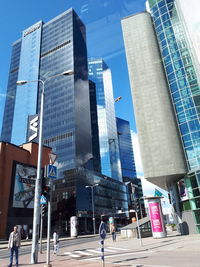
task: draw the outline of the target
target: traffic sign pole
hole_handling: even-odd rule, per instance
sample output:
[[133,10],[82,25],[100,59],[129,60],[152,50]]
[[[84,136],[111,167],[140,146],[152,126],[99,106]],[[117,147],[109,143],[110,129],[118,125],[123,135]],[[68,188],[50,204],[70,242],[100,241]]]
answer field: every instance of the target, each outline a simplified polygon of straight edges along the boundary
[[101,253],[102,267],[106,266],[105,265],[104,252],[104,241],[106,237],[106,224],[103,222],[102,221],[99,227],[99,235],[101,239],[100,244],[101,242]]
[[50,198],[48,202],[48,220],[47,235],[47,252],[46,265],[43,266],[47,267],[51,267],[52,265],[50,263],[50,243],[51,227],[51,210],[52,194],[52,179],[49,179],[50,187]]
[[43,209],[44,205],[42,203],[41,207],[41,211],[40,214],[41,218],[40,225],[40,251],[39,249],[40,253],[41,255],[42,253],[42,239],[43,225],[43,216],[42,212],[43,214]]
[[102,267],[106,266],[105,265],[104,256],[104,240],[101,240],[101,255],[102,263]]

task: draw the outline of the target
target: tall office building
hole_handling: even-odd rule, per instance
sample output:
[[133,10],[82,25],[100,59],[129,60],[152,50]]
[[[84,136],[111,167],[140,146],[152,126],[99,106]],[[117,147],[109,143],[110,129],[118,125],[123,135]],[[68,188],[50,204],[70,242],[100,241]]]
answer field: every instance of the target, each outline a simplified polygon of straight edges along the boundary
[[112,80],[111,71],[102,59],[103,58],[96,58],[94,59],[89,59],[88,63],[89,73],[89,79],[96,84],[96,94],[97,110],[99,133],[99,140],[101,163],[101,173],[102,173],[119,181],[122,181],[121,166],[120,160],[118,140],[115,115],[114,100],[112,84]]
[[1,139],[18,145],[26,142],[27,126],[28,116],[40,113],[40,93],[42,89],[40,83],[28,83],[22,86],[16,86],[16,80],[36,80],[40,79],[44,80],[51,76],[70,70],[74,70],[74,75],[68,76],[60,76],[51,80],[46,82],[45,87],[44,121],[43,126],[43,143],[53,148],[53,152],[57,154],[58,178],[63,177],[63,171],[80,166],[87,166],[92,165],[91,121],[90,114],[89,88],[85,26],[73,10],[74,9],[70,9],[46,23],[40,21],[22,32],[22,37],[13,44],[11,63],[8,84],[7,94]]
[[180,9],[181,1],[173,0],[148,0],[149,4],[150,14],[145,12],[123,19],[122,24],[132,91],[142,157],[145,178],[157,185],[168,190],[171,196],[171,200],[177,213],[181,229],[183,232],[187,230],[183,222],[186,221],[189,228],[190,233],[200,232],[200,214],[199,210],[200,196],[199,192],[200,182],[200,124],[199,120],[200,116],[200,92],[197,66],[190,40],[184,24],[184,17]]
[[121,163],[122,173],[122,177],[127,177],[133,179],[137,177],[135,163],[133,150],[132,143],[130,128],[130,123],[127,121],[120,118],[116,118],[117,125],[117,129],[119,144],[120,157]]
[[130,124],[129,122],[125,120],[120,118],[116,118],[119,144],[120,158],[121,162],[122,172],[123,181],[126,185],[127,191],[128,197],[127,195],[128,200],[129,210],[137,208],[136,207],[136,203],[138,207],[139,217],[140,218],[146,216],[145,208],[144,203],[142,186],[141,179],[137,178],[136,168],[135,164],[135,160],[133,151],[131,133],[130,128]]

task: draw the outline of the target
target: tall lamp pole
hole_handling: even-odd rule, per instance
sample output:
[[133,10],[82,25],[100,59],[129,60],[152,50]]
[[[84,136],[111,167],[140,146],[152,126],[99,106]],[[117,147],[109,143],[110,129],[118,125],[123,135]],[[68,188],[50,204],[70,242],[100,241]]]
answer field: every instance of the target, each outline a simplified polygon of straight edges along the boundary
[[95,219],[95,215],[94,200],[94,187],[98,186],[100,184],[96,184],[92,185],[88,185],[84,187],[87,188],[91,188],[92,202],[92,206],[93,220],[93,226],[94,236],[96,233],[96,228]]
[[44,80],[39,79],[37,80],[31,80],[29,81],[25,80],[17,81],[16,84],[19,85],[23,85],[29,83],[41,83],[42,85],[41,98],[40,109],[39,130],[38,152],[37,167],[37,173],[35,185],[34,207],[33,222],[32,244],[31,257],[31,264],[36,264],[38,261],[38,250],[39,230],[40,206],[41,185],[41,176],[42,156],[42,145],[43,127],[43,123],[44,95],[44,90],[46,82],[54,78],[61,76],[68,76],[74,74],[74,72],[70,70],[57,74],[49,77]]

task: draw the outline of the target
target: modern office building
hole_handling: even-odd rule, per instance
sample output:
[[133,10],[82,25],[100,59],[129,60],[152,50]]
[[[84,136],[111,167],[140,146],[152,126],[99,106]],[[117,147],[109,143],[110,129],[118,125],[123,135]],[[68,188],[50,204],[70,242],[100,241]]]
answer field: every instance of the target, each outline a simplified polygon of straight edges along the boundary
[[42,89],[42,83],[30,82],[22,86],[16,86],[16,80],[26,80],[31,81],[40,79],[45,80],[49,77],[70,70],[74,70],[74,75],[68,76],[60,76],[50,80],[45,83],[45,95],[43,131],[43,143],[51,147],[57,155],[57,159],[56,163],[58,170],[58,177],[63,178],[63,171],[80,166],[84,166],[91,169],[93,164],[91,133],[91,125],[88,74],[86,39],[85,27],[72,8],[46,23],[41,21],[24,30],[20,39],[13,43],[11,63],[8,84],[7,94],[1,139],[12,143],[18,145],[26,142],[27,132],[27,125],[29,116],[40,113],[40,93]]
[[[79,225],[78,228],[79,233],[89,233],[93,232],[93,225],[92,221],[93,213],[93,207],[96,227],[96,231],[98,229],[101,221],[101,217],[104,216],[108,219],[111,215],[118,221],[124,221],[124,225],[128,220],[128,205],[126,191],[126,186],[121,182],[102,174],[80,167],[65,172],[64,179],[55,180],[55,189],[53,193],[52,220],[52,228],[56,227],[62,234],[66,234],[66,222],[68,225],[67,233],[69,234],[69,222],[71,216],[77,216]],[[127,211],[120,215],[118,211]],[[96,185],[96,186],[91,190],[92,185]],[[94,207],[93,203],[92,199],[94,199]]]
[[122,177],[126,177],[131,178],[133,179],[137,177],[135,163],[133,150],[132,143],[130,128],[130,123],[127,121],[120,118],[116,118],[117,128],[117,130],[119,145],[120,158],[122,171]]
[[96,87],[96,94],[97,110],[99,133],[99,140],[101,163],[101,173],[102,173],[119,181],[122,181],[121,166],[120,160],[118,140],[115,115],[114,100],[113,92],[111,71],[105,63],[102,58],[92,58],[88,60],[89,75],[89,79],[95,83]]
[[180,8],[181,1],[171,0],[148,0],[150,13],[145,12],[122,19],[122,24],[128,65],[138,132],[145,178],[151,182],[169,191],[174,208],[178,217],[180,227],[183,232],[189,229],[190,233],[200,233],[200,196],[199,192],[200,182],[200,124],[199,120],[200,110],[200,93],[198,73],[196,62],[190,40],[184,24],[185,21]]
[[127,194],[129,209],[130,210],[135,208],[136,203],[138,207],[138,213],[140,219],[146,215],[143,197],[143,193],[141,179],[137,178],[136,168],[135,165],[135,161],[132,144],[131,133],[130,128],[130,124],[129,122],[125,120],[120,118],[116,118],[119,144],[120,158],[122,170],[122,173],[123,181],[127,188]]

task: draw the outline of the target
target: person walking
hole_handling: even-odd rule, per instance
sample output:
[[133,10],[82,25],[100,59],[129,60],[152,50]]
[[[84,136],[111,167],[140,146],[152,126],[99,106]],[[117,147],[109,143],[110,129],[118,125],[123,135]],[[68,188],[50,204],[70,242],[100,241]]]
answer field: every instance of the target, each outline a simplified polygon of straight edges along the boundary
[[113,242],[116,242],[116,229],[114,223],[111,225],[111,231]]
[[18,262],[18,258],[19,248],[21,244],[21,236],[19,232],[18,231],[18,226],[14,226],[13,230],[10,234],[8,243],[8,247],[10,250],[10,264],[7,266],[12,267],[13,259],[13,255],[15,251],[15,255],[16,265],[18,267],[19,263]]
[[56,231],[54,231],[53,236],[53,240],[54,248],[53,253],[57,255],[58,255],[59,251],[59,239],[58,235]]

